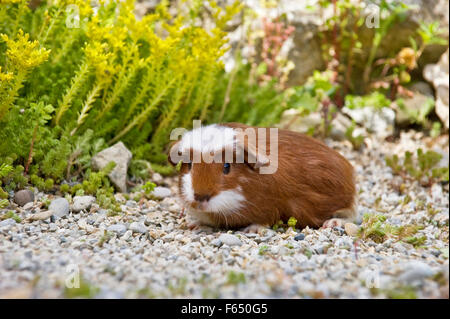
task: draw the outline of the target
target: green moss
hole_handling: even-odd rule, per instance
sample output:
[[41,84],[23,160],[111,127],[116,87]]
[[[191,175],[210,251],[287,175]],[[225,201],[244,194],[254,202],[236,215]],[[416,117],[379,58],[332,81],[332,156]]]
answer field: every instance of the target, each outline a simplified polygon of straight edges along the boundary
[[261,245],[263,246],[260,246],[258,253],[260,255],[264,255],[269,252],[269,246],[265,245]]
[[363,221],[361,226],[359,230],[359,237],[364,240],[370,239],[378,243],[382,243],[389,238],[397,239],[395,240],[411,241],[411,243],[415,243],[420,244],[420,242],[424,240],[422,237],[414,237],[412,236],[424,227],[420,225],[411,225],[395,226],[390,224],[386,222],[386,216],[381,214],[365,214],[363,217]]
[[22,219],[13,211],[9,211],[2,215],[0,219],[3,220],[12,218],[12,219],[16,221],[16,223],[21,223]]
[[92,298],[99,293],[99,288],[95,287],[85,280],[84,280],[82,276],[80,276],[79,288],[69,288],[65,287],[64,294],[65,298],[71,298],[69,299],[78,298]]
[[244,273],[238,273],[233,271],[229,271],[227,277],[227,284],[234,285],[236,285],[240,283],[246,283],[246,278]]

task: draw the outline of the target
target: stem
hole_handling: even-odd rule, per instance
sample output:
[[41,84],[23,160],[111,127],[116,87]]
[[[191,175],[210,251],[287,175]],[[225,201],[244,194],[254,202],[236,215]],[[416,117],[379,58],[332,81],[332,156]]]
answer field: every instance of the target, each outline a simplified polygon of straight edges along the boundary
[[26,175],[28,172],[28,170],[32,160],[32,155],[34,144],[36,138],[38,126],[38,122],[37,122],[34,128],[33,134],[30,147],[28,158],[24,171],[24,175]]
[[58,111],[57,109],[55,120],[55,124],[58,125],[60,120],[62,116],[69,108],[73,98],[83,83],[85,78],[89,71],[89,67],[88,62],[84,61],[79,70],[72,79],[72,85],[67,89],[65,94],[62,100],[59,104]]
[[15,99],[18,94],[18,91],[22,88],[22,84],[27,74],[27,71],[22,70],[21,72],[20,70],[14,80],[14,83],[10,92],[9,92],[5,101],[3,101],[0,107],[0,120],[5,116]]
[[127,133],[135,126],[146,118],[149,113],[155,108],[163,97],[164,97],[168,90],[173,84],[177,79],[177,76],[174,76],[160,92],[146,109],[133,119],[134,120],[130,123],[111,140],[108,144],[112,144],[118,140]]
[[88,115],[89,110],[92,108],[93,103],[94,103],[96,98],[99,94],[103,86],[100,84],[96,84],[95,86],[88,95],[86,100],[80,113],[77,120],[77,125],[71,132],[71,136],[73,136],[76,132],[79,127],[83,124],[85,119]]

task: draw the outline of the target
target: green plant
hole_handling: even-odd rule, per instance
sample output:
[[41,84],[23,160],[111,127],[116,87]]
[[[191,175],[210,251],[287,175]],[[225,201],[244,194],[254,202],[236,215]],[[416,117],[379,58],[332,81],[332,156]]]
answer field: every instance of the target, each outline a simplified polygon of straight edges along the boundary
[[260,246],[258,253],[260,255],[264,255],[268,253],[270,249],[269,246],[265,245],[261,245],[263,246]]
[[424,240],[423,236],[417,237],[413,237],[419,230],[423,229],[423,226],[417,225],[394,226],[386,221],[386,216],[381,214],[365,214],[363,217],[363,221],[361,226],[359,230],[359,237],[364,240],[370,239],[376,242],[381,243],[390,238],[399,241],[404,241],[416,245],[420,245],[426,238]]
[[[94,10],[89,0],[68,0],[42,1],[30,8],[25,0],[0,2],[0,158],[12,157],[11,165],[23,168],[23,174],[31,176],[41,189],[52,189],[50,178],[55,183],[72,179],[79,180],[88,175],[92,155],[120,139],[133,151],[134,158],[164,164],[165,160],[163,150],[168,141],[168,133],[172,128],[182,125],[187,126],[194,117],[207,113],[211,105],[214,86],[223,67],[219,59],[227,49],[226,24],[242,7],[238,2],[222,8],[212,0],[206,4],[188,0],[189,14],[178,11],[173,15],[169,14],[168,1],[161,1],[155,11],[139,20],[134,15],[134,1],[101,1]],[[79,7],[79,15],[74,28],[65,23],[73,20],[70,11],[65,8],[73,3]],[[210,28],[198,24],[207,5],[213,21]],[[15,189],[21,182],[9,180],[8,188]],[[90,193],[94,192],[85,184],[82,191]]]
[[19,223],[23,220],[13,211],[8,211],[7,213],[3,214],[0,218],[2,220],[8,219],[11,218],[15,221],[17,222],[15,223]]
[[244,273],[238,273],[233,271],[229,271],[227,277],[227,284],[233,285],[237,285],[240,283],[246,283],[246,278]]
[[64,292],[65,299],[66,298],[70,298],[68,299],[77,298],[91,298],[95,297],[98,293],[100,289],[99,288],[92,285],[88,282],[80,275],[79,286],[80,287],[75,287],[71,288],[65,287]]
[[416,153],[416,157],[413,157],[413,153],[407,151],[404,155],[403,162],[399,159],[398,155],[389,156],[385,158],[386,165],[392,169],[394,173],[403,177],[417,180],[426,186],[430,186],[434,183],[443,181],[448,183],[449,177],[449,171],[448,167],[436,167],[442,158],[442,155],[433,151],[427,151],[425,152],[419,148]]

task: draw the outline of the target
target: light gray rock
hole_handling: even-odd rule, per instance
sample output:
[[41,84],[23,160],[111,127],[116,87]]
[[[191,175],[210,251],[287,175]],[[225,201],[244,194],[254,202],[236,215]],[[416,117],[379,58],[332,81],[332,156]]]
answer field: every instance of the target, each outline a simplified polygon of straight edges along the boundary
[[171,196],[172,193],[170,189],[166,187],[157,186],[154,190],[153,189],[152,195],[158,198],[165,198]]
[[26,189],[18,191],[14,195],[14,202],[20,206],[23,206],[28,203],[34,201],[34,193],[30,190]]
[[0,228],[12,226],[16,224],[16,221],[14,219],[10,218],[7,219],[0,222]]
[[53,211],[53,216],[57,219],[58,219],[64,216],[68,215],[70,206],[68,201],[64,198],[58,198],[53,200],[49,206],[49,210]]
[[437,64],[430,64],[425,67],[423,73],[425,79],[432,83],[436,91],[436,102],[435,109],[436,113],[444,124],[444,126],[449,130],[449,51],[448,49],[441,57]]
[[120,191],[125,193],[127,190],[126,183],[128,166],[130,162],[132,157],[132,153],[128,150],[122,142],[118,142],[112,146],[102,151],[95,155],[92,159],[92,165],[94,169],[99,170],[105,167],[108,163],[112,161],[116,163],[115,167],[108,176],[113,184],[117,187]]
[[230,246],[240,246],[242,245],[242,241],[237,237],[235,235],[229,234],[221,234],[218,239],[224,244]]
[[94,202],[95,204],[96,198],[92,196],[76,196],[73,198],[72,211],[75,212],[79,212],[82,210],[89,210],[89,209]]
[[302,133],[306,133],[312,128],[319,126],[322,122],[322,117],[318,112],[314,113],[310,113],[309,115],[301,115],[300,111],[296,109],[288,109],[282,113],[280,121],[279,127],[285,128],[290,130]]
[[405,271],[400,275],[399,280],[405,283],[410,283],[417,280],[422,280],[429,277],[433,276],[436,272],[427,264],[423,262],[419,261],[412,261],[405,266]]
[[212,246],[219,247],[223,245],[221,244],[223,244],[221,240],[217,238],[217,239],[212,240],[211,243]]
[[122,224],[113,224],[107,228],[108,231],[113,232],[119,235],[123,235],[127,230],[127,229],[126,225]]
[[342,112],[346,114],[352,118],[356,123],[363,125],[369,131],[375,134],[381,138],[384,138],[388,136],[393,134],[394,130],[395,122],[395,113],[392,109],[385,107],[378,109],[372,106],[365,106],[367,107],[351,109],[347,107],[342,107]]
[[130,224],[129,229],[131,230],[135,233],[140,233],[144,234],[148,233],[148,229],[147,228],[144,224],[145,223],[136,222],[134,222]]

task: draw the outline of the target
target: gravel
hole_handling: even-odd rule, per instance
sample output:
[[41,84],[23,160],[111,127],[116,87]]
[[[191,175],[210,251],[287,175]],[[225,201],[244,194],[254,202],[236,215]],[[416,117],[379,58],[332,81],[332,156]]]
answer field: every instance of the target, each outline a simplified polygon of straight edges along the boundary
[[[449,185],[436,183],[431,187],[424,187],[415,181],[395,176],[384,163],[384,156],[412,151],[419,147],[448,150],[448,135],[432,140],[412,131],[400,135],[400,142],[382,142],[372,138],[366,141],[368,146],[360,152],[352,150],[347,142],[325,141],[346,156],[355,167],[359,196],[358,217],[361,221],[364,214],[385,214],[388,222],[397,226],[417,225],[422,227],[415,236],[424,236],[424,241],[415,246],[392,237],[377,243],[371,239],[358,239],[348,227],[355,229],[359,226],[336,227],[332,229],[273,230],[265,229],[257,233],[248,234],[240,230],[213,229],[208,227],[190,230],[185,217],[180,216],[180,204],[176,197],[176,178],[164,178],[162,183],[172,194],[160,200],[145,200],[136,202],[117,193],[123,211],[118,214],[110,214],[93,202],[75,214],[69,211],[69,201],[51,194],[35,193],[35,205],[28,205],[27,210],[14,204],[9,208],[0,211],[0,217],[12,208],[23,221],[17,222],[11,218],[0,221],[0,298],[63,298],[68,296],[65,284],[74,269],[79,271],[84,286],[89,285],[95,293],[89,298],[171,298],[175,297],[198,298],[389,298],[406,296],[421,298],[448,298],[449,266],[448,256],[449,220]],[[32,220],[31,216],[48,212],[39,204],[50,201],[50,211],[61,218]],[[229,280],[237,275],[246,279],[241,282]],[[403,204],[407,195],[411,199],[409,203]]]

